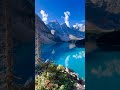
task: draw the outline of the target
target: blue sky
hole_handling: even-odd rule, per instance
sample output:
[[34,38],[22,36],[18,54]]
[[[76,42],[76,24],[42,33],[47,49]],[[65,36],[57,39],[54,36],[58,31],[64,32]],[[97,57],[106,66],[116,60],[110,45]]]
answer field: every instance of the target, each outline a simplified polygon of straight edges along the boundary
[[70,12],[69,21],[70,25],[72,25],[76,23],[84,23],[85,19],[85,0],[35,0],[35,13],[37,14],[42,18],[41,14],[40,13],[41,9],[42,10],[46,11],[44,12],[48,14],[47,20],[48,22],[54,20],[56,20],[60,23],[64,23],[64,12],[68,11]]

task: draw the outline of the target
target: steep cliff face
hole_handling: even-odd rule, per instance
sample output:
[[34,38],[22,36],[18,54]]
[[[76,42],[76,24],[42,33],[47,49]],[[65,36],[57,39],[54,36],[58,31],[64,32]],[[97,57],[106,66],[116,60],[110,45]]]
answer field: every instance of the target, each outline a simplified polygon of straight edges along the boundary
[[51,34],[50,30],[48,28],[40,18],[39,16],[35,15],[35,30],[38,30],[38,32],[40,39],[41,43],[54,43],[62,41],[59,39],[61,38],[55,37],[55,36]]
[[56,21],[58,20],[54,20],[50,22],[47,24],[47,27],[51,30],[49,31],[54,31],[54,33],[53,33],[55,37],[59,37],[62,41],[70,41],[71,39],[69,36],[71,35],[77,38],[85,38],[84,35],[85,37],[84,33],[85,34],[83,30],[84,29],[85,31],[85,28],[82,28],[82,25],[80,26],[75,25],[71,27],[68,27],[65,23],[61,24],[58,24],[60,23]]
[[41,42],[44,43],[51,43],[49,42],[53,43],[54,41],[49,38],[48,39],[48,35],[50,37],[51,36],[52,38],[52,35],[48,34],[48,29],[39,17],[40,16],[35,15],[35,30],[38,30],[38,33],[37,33]]

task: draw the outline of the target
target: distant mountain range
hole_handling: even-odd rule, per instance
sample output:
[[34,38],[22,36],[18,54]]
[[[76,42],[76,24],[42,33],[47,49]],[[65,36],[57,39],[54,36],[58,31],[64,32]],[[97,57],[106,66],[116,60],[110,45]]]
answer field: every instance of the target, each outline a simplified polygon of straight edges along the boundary
[[59,24],[57,20],[54,20],[45,25],[43,21],[42,21],[38,15],[35,15],[35,24],[36,30],[38,30],[40,37],[41,42],[46,43],[50,43],[63,42],[67,42],[73,40],[81,40],[85,38],[85,31],[84,33],[85,29],[85,25],[77,25],[77,23],[74,27],[70,27],[70,29],[65,23],[61,24]]
[[[65,23],[61,24],[57,23],[59,22],[55,20],[52,21],[47,24],[47,26],[50,30],[52,34],[54,34],[54,35],[59,37],[62,41],[68,41],[73,39],[77,39],[76,40],[84,38],[85,34],[84,36],[84,30],[80,30],[82,29],[86,29],[84,27],[84,25],[78,26],[77,25],[73,27],[71,27],[69,28]],[[73,38],[69,36],[71,36],[75,37]],[[52,33],[53,31],[54,33]]]

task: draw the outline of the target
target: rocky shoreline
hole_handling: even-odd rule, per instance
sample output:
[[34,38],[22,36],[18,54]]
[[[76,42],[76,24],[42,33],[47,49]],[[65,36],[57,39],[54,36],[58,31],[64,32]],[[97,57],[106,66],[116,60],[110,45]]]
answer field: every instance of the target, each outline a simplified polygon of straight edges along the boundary
[[82,79],[78,77],[78,75],[68,68],[66,68],[61,65],[56,65],[50,62],[48,62],[42,63],[44,62],[40,63],[41,64],[37,65],[35,71],[36,69],[35,85],[35,90],[43,90],[41,89],[50,90],[85,90],[85,81]]

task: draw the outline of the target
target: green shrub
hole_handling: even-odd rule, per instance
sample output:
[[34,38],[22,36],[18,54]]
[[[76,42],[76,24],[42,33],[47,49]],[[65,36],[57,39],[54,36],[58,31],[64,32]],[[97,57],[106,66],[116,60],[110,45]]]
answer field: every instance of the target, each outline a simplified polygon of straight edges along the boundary
[[65,69],[62,65],[58,65],[58,66],[52,63],[41,63],[40,66],[37,66],[41,68],[39,70],[37,67],[37,71],[40,72],[42,72],[36,76],[35,79],[35,90],[70,90],[75,88],[74,85],[74,84],[76,81],[76,79],[72,77],[69,73],[65,71]]

